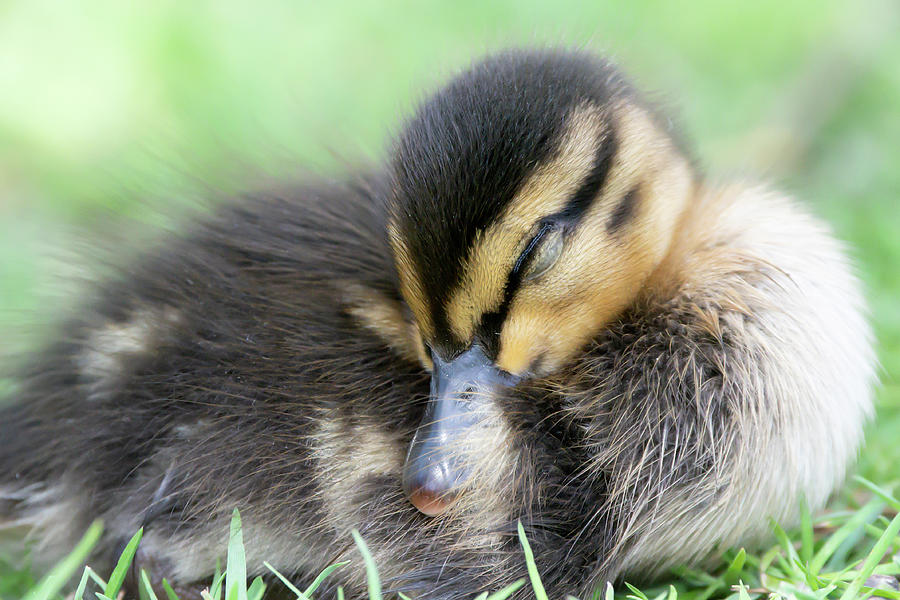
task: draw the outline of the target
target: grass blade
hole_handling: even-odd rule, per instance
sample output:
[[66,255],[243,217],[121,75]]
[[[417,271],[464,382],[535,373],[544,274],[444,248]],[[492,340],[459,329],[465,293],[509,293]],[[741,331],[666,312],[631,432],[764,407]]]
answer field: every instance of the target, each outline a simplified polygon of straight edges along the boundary
[[86,586],[88,580],[90,576],[90,567],[85,567],[81,578],[77,587],[74,595],[71,600],[83,600],[83,596]]
[[382,600],[382,595],[380,579],[377,571],[377,567],[374,560],[365,543],[357,530],[355,528],[351,533],[361,554],[362,554],[366,567],[369,596],[369,600]]
[[246,558],[243,543],[242,526],[239,511],[235,508],[232,515],[225,574],[225,596],[226,600],[247,600],[247,589]]
[[847,565],[844,569],[839,572],[835,573],[831,578],[827,580],[827,586],[836,586],[837,583],[844,580],[847,575],[852,572],[853,573],[852,577],[847,578],[848,580],[856,577],[856,572],[853,571],[853,565]]
[[101,578],[93,569],[89,569],[91,578],[101,589],[105,589],[106,585],[106,581]]
[[302,594],[308,598],[311,598],[316,589],[320,586],[323,581],[330,576],[333,572],[349,563],[349,561],[336,563],[325,568],[306,589]]
[[155,593],[150,583],[149,579],[145,570],[141,568],[141,582],[146,593],[150,600],[159,600]]
[[256,577],[248,588],[247,592],[248,600],[261,600],[265,592],[266,588],[265,582],[263,581],[262,577]]
[[526,581],[524,578],[518,580],[511,584],[506,586],[500,590],[492,593],[487,596],[487,600],[505,600],[518,590],[525,585]]
[[266,561],[264,561],[263,565],[279,578],[280,581],[295,595],[298,600],[308,600],[308,599],[304,592],[300,591],[296,586],[270,564]]
[[26,595],[22,600],[49,600],[57,595],[68,580],[84,562],[90,552],[99,540],[103,528],[101,521],[95,521],[88,529],[75,548],[44,577],[40,581],[37,586]]
[[221,597],[222,587],[225,574],[220,571],[220,566],[217,564],[212,583],[208,595],[215,600],[219,600]]
[[792,542],[782,527],[778,524],[773,522],[772,527],[776,537],[784,550],[787,557],[787,566],[793,578],[805,580],[805,577],[798,565],[802,565],[800,558]]
[[539,573],[535,562],[533,553],[524,531],[521,521],[518,521],[518,536],[524,552],[528,574],[537,600],[548,600],[547,594],[541,581]]
[[801,540],[800,557],[803,565],[808,568],[812,559],[814,551],[814,532],[812,523],[812,519],[808,504],[805,499],[800,503],[801,517]]
[[728,585],[730,585],[738,582],[740,576],[746,561],[746,552],[744,548],[741,548],[738,552],[734,559],[730,564],[723,576],[724,581]]
[[857,597],[866,580],[872,573],[877,565],[887,552],[893,539],[900,531],[900,512],[892,520],[890,524],[881,537],[875,544],[865,559],[858,575],[851,583],[842,595],[840,600],[851,600]]
[[712,583],[708,586],[701,592],[697,595],[693,597],[693,600],[707,600],[713,596],[717,592],[722,588],[721,582],[717,583]]
[[843,542],[864,525],[872,520],[881,512],[882,502],[878,499],[873,499],[860,509],[828,538],[820,549],[813,557],[808,568],[814,573],[818,573]]
[[900,512],[900,501],[889,492],[885,490],[881,487],[866,479],[860,476],[855,476],[854,479],[888,504],[896,511]]
[[163,578],[162,583],[163,589],[167,596],[168,600],[179,600],[179,599],[173,588],[171,586],[167,579]]
[[631,591],[635,598],[642,600],[649,600],[649,598],[640,590],[627,582],[624,582],[625,586]]
[[104,595],[114,599],[117,596],[132,564],[138,545],[142,537],[143,531],[141,527],[132,537],[121,554],[104,590]]

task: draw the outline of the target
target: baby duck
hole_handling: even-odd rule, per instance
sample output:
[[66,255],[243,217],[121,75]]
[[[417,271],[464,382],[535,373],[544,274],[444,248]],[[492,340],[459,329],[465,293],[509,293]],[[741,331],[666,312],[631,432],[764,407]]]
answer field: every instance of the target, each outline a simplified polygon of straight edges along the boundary
[[663,120],[612,65],[584,51],[522,50],[498,53],[474,65],[422,103],[405,125],[383,170],[357,180],[278,190],[235,201],[104,283],[21,378],[14,403],[0,413],[0,510],[61,550],[99,516],[107,525],[93,564],[108,565],[139,526],[145,531],[136,563],[195,597],[225,550],[231,510],[241,508],[249,575],[264,574],[263,560],[302,580],[341,559],[355,562],[334,580],[359,593],[366,581],[348,531],[358,527],[376,559],[386,588],[446,600],[509,584],[526,570],[515,531],[522,521],[550,595],[585,594],[609,579],[654,577],[673,565],[701,561],[719,548],[755,542],[768,533],[768,518],[791,524],[802,498],[818,510],[842,479],[861,443],[862,427],[871,410],[874,357],[860,291],[841,244],[796,202],[763,186],[713,183],[699,173]]

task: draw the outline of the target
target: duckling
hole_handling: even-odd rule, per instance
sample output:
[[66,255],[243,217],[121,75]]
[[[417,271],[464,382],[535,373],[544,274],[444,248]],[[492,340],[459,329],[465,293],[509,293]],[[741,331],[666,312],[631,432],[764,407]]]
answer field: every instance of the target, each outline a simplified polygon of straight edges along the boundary
[[65,550],[95,517],[107,524],[92,564],[109,565],[138,526],[145,529],[136,563],[195,597],[225,550],[231,510],[241,509],[249,575],[265,574],[263,560],[303,581],[334,561],[352,561],[333,580],[360,594],[366,582],[349,531],[357,527],[370,547],[387,588],[427,598],[454,599],[507,584],[526,572],[516,532],[521,521],[550,595],[587,594],[607,580],[656,577],[674,565],[696,563],[731,545],[755,543],[766,536],[769,517],[790,525],[802,498],[817,510],[840,483],[861,442],[862,426],[872,410],[873,350],[860,291],[842,244],[797,202],[764,186],[714,182],[702,175],[668,124],[612,64],[585,51],[525,50],[504,51],[477,62],[423,102],[403,127],[384,166],[340,182],[315,182],[245,197],[219,209],[102,284],[21,377],[14,403],[0,414],[0,495],[7,518],[31,525],[44,543]]

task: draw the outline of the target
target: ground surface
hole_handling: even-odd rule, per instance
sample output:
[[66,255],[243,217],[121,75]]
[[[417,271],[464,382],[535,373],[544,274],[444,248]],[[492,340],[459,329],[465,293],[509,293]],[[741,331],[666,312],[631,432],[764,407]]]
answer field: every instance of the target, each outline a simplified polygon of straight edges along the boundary
[[[87,260],[80,249],[84,240],[99,239],[109,246],[152,230],[201,197],[227,194],[270,175],[298,175],[297,164],[312,172],[338,173],[345,164],[380,155],[388,135],[421,92],[487,49],[522,43],[579,43],[611,54],[678,116],[701,161],[713,173],[771,180],[802,198],[854,248],[860,275],[867,286],[882,367],[877,414],[860,461],[859,473],[886,487],[900,477],[900,168],[900,8],[897,3],[760,0],[743,8],[711,0],[689,4],[669,2],[598,3],[525,1],[429,3],[401,2],[386,6],[373,2],[321,3],[263,0],[243,5],[225,2],[58,2],[38,0],[6,0],[0,8],[0,353],[15,353],[37,342],[42,323],[64,311],[68,288],[58,281],[79,276]],[[30,574],[0,558],[0,598],[17,598],[30,584]],[[854,552],[864,557],[873,541],[863,537],[831,567],[849,565]],[[870,493],[856,484],[835,506],[865,501]],[[678,589],[692,589],[690,577],[681,576]],[[820,548],[828,527],[815,530]],[[726,595],[727,585],[710,593]]]

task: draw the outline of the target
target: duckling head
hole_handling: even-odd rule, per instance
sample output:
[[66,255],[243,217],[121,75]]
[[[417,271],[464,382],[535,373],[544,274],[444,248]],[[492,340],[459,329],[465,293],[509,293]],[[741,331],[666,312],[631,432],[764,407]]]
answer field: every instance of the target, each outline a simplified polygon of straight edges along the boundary
[[431,398],[409,448],[403,475],[405,494],[422,513],[435,516],[448,508],[473,472],[457,450],[472,434],[482,408],[506,388],[560,371],[606,325],[633,303],[668,253],[693,187],[691,167],[662,123],[611,65],[587,53],[551,51],[511,51],[479,62],[424,102],[397,139],[391,165],[389,235],[402,295],[414,318],[414,343],[423,366],[431,372]]

